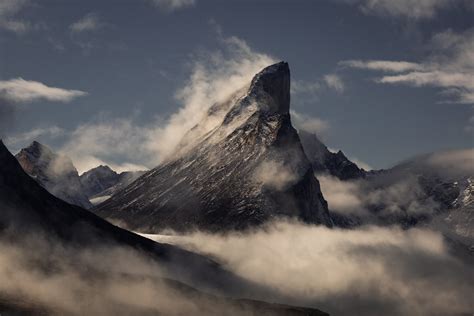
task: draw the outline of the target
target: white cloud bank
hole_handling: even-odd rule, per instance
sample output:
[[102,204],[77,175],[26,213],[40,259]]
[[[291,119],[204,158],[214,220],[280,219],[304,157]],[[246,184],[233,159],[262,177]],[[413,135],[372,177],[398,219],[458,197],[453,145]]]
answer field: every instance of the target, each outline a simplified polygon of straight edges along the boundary
[[243,233],[232,233],[225,235],[213,235],[199,232],[183,236],[147,236],[153,239],[174,244],[218,258],[230,270],[250,280],[279,291],[293,303],[315,306],[333,315],[449,315],[471,312],[474,308],[472,294],[474,288],[472,268],[449,255],[440,235],[428,230],[368,227],[357,230],[343,230],[292,223],[281,222],[268,225],[264,229]]
[[40,82],[25,80],[21,78],[0,81],[0,97],[13,102],[30,102],[40,100],[45,100],[59,102],[69,102],[78,97],[87,95],[87,93],[79,90],[71,90],[48,86]]

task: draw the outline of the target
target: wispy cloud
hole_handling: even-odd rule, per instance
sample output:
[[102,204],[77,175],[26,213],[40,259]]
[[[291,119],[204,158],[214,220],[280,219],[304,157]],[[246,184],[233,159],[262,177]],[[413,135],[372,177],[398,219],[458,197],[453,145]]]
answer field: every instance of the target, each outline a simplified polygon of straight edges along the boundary
[[0,81],[0,97],[15,102],[30,102],[43,99],[44,100],[60,102],[69,102],[78,97],[86,95],[88,93],[78,90],[71,90],[48,86],[40,82],[34,81],[28,81],[21,78],[17,78],[4,81]]
[[331,73],[323,76],[313,81],[293,79],[291,85],[291,93],[295,95],[304,95],[311,96],[311,99],[317,99],[319,94],[325,91],[331,90],[339,93],[343,93],[345,89],[345,84],[341,76],[335,73]]
[[404,61],[398,61],[376,60],[370,60],[366,61],[360,60],[348,60],[339,62],[339,66],[348,67],[362,69],[374,70],[389,72],[402,72],[414,70],[421,70],[423,69],[421,65],[417,63],[410,62]]
[[153,4],[167,11],[174,11],[185,8],[194,6],[196,4],[196,0],[147,0],[149,1]]
[[154,167],[160,163],[174,152],[185,134],[197,124],[205,119],[206,123],[201,127],[204,132],[219,124],[223,118],[207,116],[208,109],[214,104],[228,99],[238,90],[248,86],[253,76],[265,67],[275,62],[274,58],[265,54],[256,52],[242,39],[235,37],[222,37],[220,34],[218,40],[220,48],[215,51],[207,51],[201,54],[194,55],[190,61],[191,66],[189,78],[182,87],[177,90],[175,96],[180,105],[175,113],[165,118],[158,118],[146,124],[138,124],[133,117],[113,119],[103,117],[80,125],[71,134],[68,141],[61,150],[72,158],[79,172],[83,172],[100,164],[107,164],[116,170],[131,169],[137,169],[141,170]]
[[80,125],[69,134],[66,143],[60,148],[60,152],[70,157],[80,174],[99,165],[108,165],[117,171],[138,170],[145,170],[149,168],[143,164],[148,163],[152,164],[158,160],[157,153],[146,146],[149,141],[149,135],[153,134],[155,126],[151,125],[144,126],[137,123],[131,118],[126,119],[96,119]]
[[337,1],[358,6],[359,9],[366,14],[382,16],[387,16],[400,17],[412,19],[427,19],[435,17],[440,10],[448,8],[456,4],[461,6],[464,2],[467,6],[470,0],[461,0],[457,1],[447,0],[334,0]]
[[[254,51],[245,41],[234,36],[226,37],[219,36],[219,49],[194,56],[190,62],[193,66],[190,77],[182,88],[177,91],[176,96],[181,105],[180,109],[168,118],[165,126],[157,130],[155,139],[150,145],[155,148],[163,159],[173,152],[185,133],[206,117],[208,109],[214,104],[225,100],[232,96],[235,92],[249,84],[254,75],[270,64],[274,63],[276,59],[266,54]],[[218,118],[212,120],[204,127],[209,131],[214,125],[219,123]]]
[[417,63],[404,61],[374,60],[365,61],[361,60],[354,60],[342,61],[340,65],[347,67],[377,71],[391,72],[396,74],[387,74],[374,80],[382,84],[404,84],[409,86],[418,87],[428,86],[442,88],[443,95],[452,97],[444,102],[474,104],[474,56],[472,52],[474,51],[474,29],[470,29],[462,33],[457,33],[451,30],[436,34],[431,40],[429,46],[433,52],[426,59]]
[[328,87],[340,93],[344,92],[345,88],[345,85],[342,79],[339,75],[335,74],[328,74],[323,77],[324,81]]
[[99,15],[94,12],[93,12],[86,14],[86,15],[70,25],[70,30],[75,33],[87,32],[92,31],[99,29],[105,25],[101,20]]
[[330,126],[329,122],[319,118],[310,116],[309,115],[300,113],[294,110],[290,110],[291,117],[293,125],[299,130],[303,130],[310,133],[315,133],[320,135],[328,130]]
[[24,33],[31,28],[31,24],[27,21],[21,19],[17,17],[17,14],[31,2],[28,0],[2,0],[0,3],[0,28],[17,33]]

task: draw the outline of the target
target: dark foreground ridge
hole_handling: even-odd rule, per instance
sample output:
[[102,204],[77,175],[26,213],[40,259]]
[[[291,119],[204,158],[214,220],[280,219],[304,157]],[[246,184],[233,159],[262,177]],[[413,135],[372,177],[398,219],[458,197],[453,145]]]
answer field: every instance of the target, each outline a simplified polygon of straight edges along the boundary
[[[42,275],[45,282],[68,269],[75,275],[80,275],[85,284],[115,280],[125,280],[131,284],[138,284],[150,278],[150,271],[144,271],[139,275],[116,275],[108,268],[104,271],[99,267],[103,266],[102,259],[107,259],[106,252],[112,249],[121,249],[120,253],[129,253],[132,258],[143,257],[154,270],[159,271],[159,278],[147,280],[153,284],[159,284],[204,313],[210,315],[218,315],[225,309],[231,309],[237,315],[327,315],[315,309],[293,307],[243,299],[232,299],[220,297],[250,297],[265,296],[269,293],[257,285],[249,283],[226,271],[217,264],[207,258],[170,245],[157,243],[117,227],[81,208],[67,203],[53,196],[27,175],[17,161],[0,140],[0,243],[3,247],[16,249],[15,254],[24,252],[27,260],[35,260],[24,266],[9,267],[9,273],[24,275],[25,268],[32,275]],[[2,284],[0,292],[0,313],[7,315],[76,315],[60,306],[48,304],[58,298],[48,296],[46,287],[37,301],[34,290],[32,295],[27,292],[18,293]],[[116,304],[103,300],[103,310],[118,315],[148,315],[162,312],[144,308],[134,304]],[[83,252],[91,254],[95,252],[104,253],[104,258],[99,258],[89,266],[76,261],[76,254]],[[82,307],[77,314],[89,314],[92,305],[78,300]],[[101,294],[97,293],[94,303],[101,302]],[[62,285],[66,292],[70,285],[63,281]],[[53,291],[51,295],[59,295]],[[4,248],[1,255],[5,255]]]

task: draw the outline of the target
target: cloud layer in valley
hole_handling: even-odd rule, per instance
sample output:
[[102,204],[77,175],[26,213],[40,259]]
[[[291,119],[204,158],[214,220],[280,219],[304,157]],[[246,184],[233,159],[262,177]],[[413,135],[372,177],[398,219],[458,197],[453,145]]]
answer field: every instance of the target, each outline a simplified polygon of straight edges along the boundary
[[311,226],[295,223],[279,222],[267,226],[261,230],[244,233],[232,233],[225,235],[214,235],[202,233],[195,233],[184,236],[148,236],[152,238],[176,244],[217,258],[233,271],[244,277],[278,291],[288,298],[289,302],[316,306],[334,315],[382,315],[442,315],[468,312],[473,310],[472,295],[473,289],[472,268],[449,255],[443,242],[442,236],[430,231],[415,229],[405,231],[395,227],[391,228],[366,227],[358,230],[342,230]]
[[[198,293],[184,285],[167,279],[169,275],[161,265],[131,248],[114,245],[85,249],[65,246],[58,241],[38,235],[30,235],[15,238],[15,244],[0,239],[1,254],[0,260],[0,305],[4,309],[5,305],[30,314],[65,315],[141,315],[145,314],[184,315],[255,315],[241,304],[234,303]],[[190,266],[188,272],[194,268]]]

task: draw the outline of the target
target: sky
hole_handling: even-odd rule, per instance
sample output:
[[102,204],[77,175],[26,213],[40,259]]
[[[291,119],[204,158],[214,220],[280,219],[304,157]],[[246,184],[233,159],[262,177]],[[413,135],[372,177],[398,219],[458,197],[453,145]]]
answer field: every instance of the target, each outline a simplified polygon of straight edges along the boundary
[[120,0],[0,0],[0,135],[13,153],[36,139],[71,157],[80,173],[100,164],[108,164],[118,171],[155,167],[171,150],[185,130],[193,125],[207,108],[241,86],[266,65],[282,60],[289,62],[292,79],[292,119],[297,128],[316,132],[330,149],[338,149],[365,168],[386,168],[414,155],[447,149],[474,148],[474,0]]

